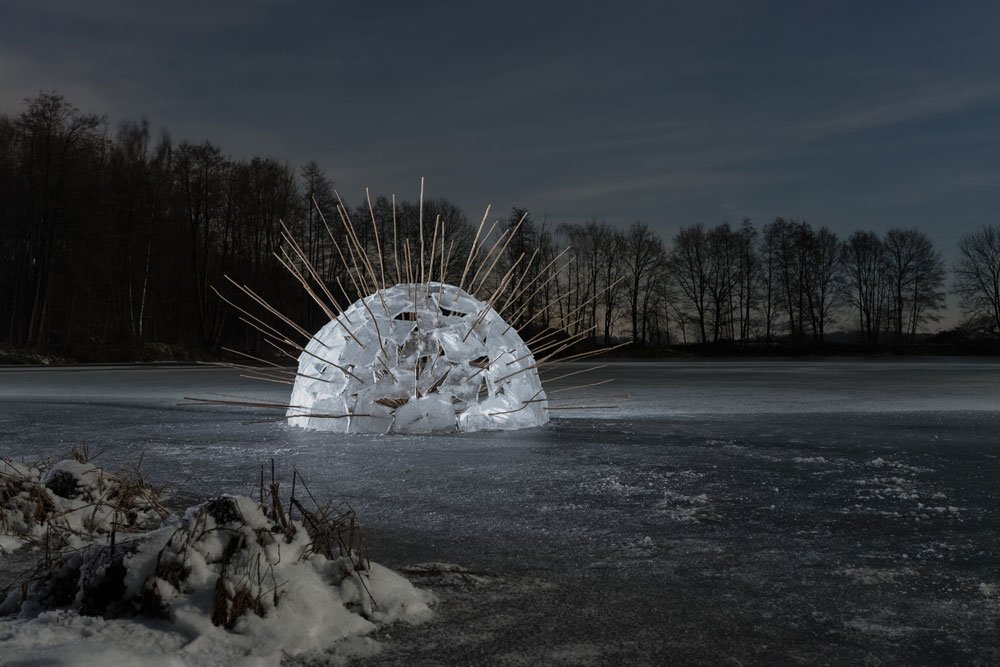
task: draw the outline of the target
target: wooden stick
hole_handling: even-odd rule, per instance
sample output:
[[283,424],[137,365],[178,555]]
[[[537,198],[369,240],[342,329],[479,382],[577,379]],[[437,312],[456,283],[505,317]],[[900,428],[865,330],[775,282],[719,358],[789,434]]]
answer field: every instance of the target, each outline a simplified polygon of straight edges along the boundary
[[[341,289],[348,304],[352,303],[358,298],[367,294],[367,290],[362,290],[355,277],[355,273],[351,271],[351,266],[347,261],[339,244],[333,235],[329,227],[327,227],[328,233],[334,245],[343,266],[355,289],[355,296],[351,298],[341,284]],[[358,277],[363,279],[358,271]],[[357,270],[355,262],[355,270]],[[339,277],[336,279],[339,281]]]
[[547,392],[548,395],[559,393],[597,386],[603,385],[614,381],[615,377],[587,384],[570,387],[566,388],[562,388]]
[[436,247],[438,235],[438,229],[440,221],[440,216],[438,215],[435,219],[430,256],[427,279],[425,286],[425,295],[424,300],[426,304],[429,297],[430,285],[434,275],[434,266],[436,254]]
[[534,402],[534,399],[544,390],[540,389],[529,399],[525,401],[523,401],[521,407],[515,409],[490,413],[489,417],[490,416],[495,416],[505,414],[515,413],[520,411],[526,408],[530,403]]
[[[443,259],[441,272],[440,283],[444,286],[447,276],[447,272],[454,249],[455,245],[455,240],[453,239],[449,247],[447,255],[443,255],[444,247],[442,244],[442,259]],[[444,296],[444,287],[441,288],[441,302],[443,302]]]
[[[331,320],[336,322],[363,350],[365,347],[350,329],[339,320],[338,316],[328,309],[318,296],[307,283],[304,277],[291,264],[291,258],[285,253],[290,265],[284,267],[291,273],[298,279],[308,294],[320,305]],[[275,254],[278,260],[284,266],[285,264],[280,257]],[[284,254],[284,249],[281,250]]]
[[510,243],[513,239],[527,217],[529,213],[525,212],[510,233],[504,245],[497,254],[483,278],[475,288],[477,291],[483,287],[496,264],[506,251]]
[[[269,329],[277,335],[279,336],[283,335],[276,329],[267,324],[258,318],[229,300],[223,296],[214,286],[210,286],[213,292],[223,301],[243,314],[259,323],[260,326],[252,325],[259,331],[263,331],[262,327]],[[246,319],[240,318],[240,319],[249,324]]]
[[[511,230],[509,228],[503,231],[490,248],[490,249],[486,254],[482,263],[481,262],[469,283],[469,288],[468,290],[470,294],[475,294],[478,288],[476,287],[479,276],[483,268],[493,255],[494,252],[501,242],[507,237]],[[495,228],[497,223],[493,223]]]
[[492,302],[496,300],[512,279],[512,274],[523,259],[526,254],[522,252],[521,254],[504,275],[501,280],[497,288],[491,295],[488,300],[488,302]]
[[312,340],[312,335],[307,332],[301,327],[276,309],[246,285],[240,285],[227,275],[223,277],[260,305],[283,321],[308,340]]
[[[567,361],[578,358],[584,358],[607,352],[622,347],[631,343],[631,340],[617,345],[601,348],[593,351],[581,353],[559,360],[562,361]],[[539,367],[546,362],[563,349],[563,347],[555,351],[542,360],[502,377],[495,381],[497,383],[501,382],[520,373]]]
[[[575,320],[568,325],[557,327],[550,326],[542,330],[530,339],[525,341],[525,344],[531,347],[532,345],[545,339],[560,333],[564,333],[569,334],[570,326],[577,324],[585,318],[582,317]],[[576,290],[572,290],[565,294],[572,294]]]
[[508,352],[504,351],[499,354],[491,361],[487,359],[487,364],[471,375],[467,378],[470,380],[480,373],[486,370],[502,356]]
[[527,277],[534,260],[538,253],[537,247],[533,252],[520,277],[515,284],[503,305],[498,309],[498,313],[503,311],[519,291],[523,282]]
[[557,298],[551,301],[544,307],[537,312],[529,319],[521,324],[521,327],[525,327],[543,314],[548,310],[566,298],[575,293],[575,290],[571,290],[561,295]]
[[620,409],[621,405],[597,405],[593,406],[547,406],[542,408],[550,411],[555,410],[568,410],[591,409]]
[[285,257],[283,258],[275,252],[271,253],[279,262],[301,285],[318,306],[319,305],[330,320],[336,319],[336,316],[323,300],[315,293],[309,285],[306,279],[294,265],[292,258],[291,258],[283,247],[279,249]]
[[588,330],[580,332],[571,336],[564,341],[552,341],[533,351],[529,351],[526,355],[507,363],[508,366],[512,365],[529,357],[559,346],[564,345],[563,350],[578,342],[591,331],[597,328],[596,325]]
[[[291,233],[281,220],[279,221],[284,229],[288,242],[292,245],[293,249],[303,262],[315,282],[319,284],[324,293],[329,300],[331,307],[336,307],[337,303],[332,294],[327,287],[326,282],[320,277],[318,272],[313,264],[308,258]],[[345,318],[350,323],[349,319],[345,313]]]
[[[384,345],[383,337],[381,335],[377,319],[367,304],[367,297],[360,299],[360,301],[368,313],[376,331],[376,336],[384,359],[379,357],[378,360],[393,379],[396,380],[395,376],[387,364],[389,356]],[[385,312],[388,312],[387,307]]]
[[371,417],[371,414],[348,413],[343,415],[329,414],[324,414],[308,412],[275,417],[244,421],[242,424],[247,425],[285,421],[289,419],[301,417],[329,419],[337,419],[355,417]]
[[240,373],[240,377],[248,379],[277,383],[288,385],[294,385],[294,381],[284,379],[272,378],[264,375],[244,374]]
[[[556,377],[545,379],[545,382],[549,383],[572,376],[608,367],[608,364],[600,364],[602,365],[593,366],[561,375]],[[545,372],[548,370],[556,370],[557,366],[552,366],[546,369],[541,369],[539,373]]]
[[[353,275],[341,249],[324,215],[318,206],[315,199],[313,199],[314,204],[333,244],[340,258],[341,262],[355,286],[356,290],[360,296],[361,291],[358,287]],[[341,285],[342,291],[348,304],[352,303],[356,299],[350,297]]]
[[418,216],[419,226],[419,239],[420,261],[420,283],[423,284],[424,280],[424,266],[425,262],[424,251],[423,214],[424,188],[424,177],[421,177],[420,183],[419,206],[419,212]]
[[508,321],[512,323],[517,321],[517,320],[531,304],[534,297],[539,291],[558,276],[560,272],[568,267],[576,258],[572,257],[555,272],[549,275],[544,281],[537,285],[530,295],[526,298],[525,303]]
[[371,277],[373,286],[369,291],[369,293],[376,290],[378,285],[378,280],[375,274],[364,247],[360,242],[359,238],[353,224],[350,213],[343,201],[338,190],[333,190],[338,201],[338,210],[349,239],[353,244],[351,253],[355,252],[362,265],[367,271],[367,277]]
[[353,226],[350,221],[349,214],[339,196],[336,192],[338,199],[338,204],[336,209],[340,218],[344,231],[348,249],[351,257],[351,265],[347,267],[349,271],[352,265],[357,274],[364,289],[360,296],[364,296],[372,292],[373,288],[369,283],[370,273],[365,263],[365,258],[363,253],[356,246],[356,240],[352,232]]
[[[347,230],[357,248],[357,251],[362,260],[362,264],[367,270],[373,286],[369,293],[376,293],[381,301],[384,311],[388,314],[388,308],[383,291],[379,287],[379,280],[374,271],[374,267],[368,257],[366,249],[362,245],[345,206],[341,202],[342,219],[347,226]],[[362,295],[363,298],[369,295]],[[339,200],[339,193],[337,193],[338,198]]]
[[[412,292],[412,286],[414,281],[414,277],[411,262],[411,254],[409,244],[409,239],[406,239],[404,246],[405,258],[406,258],[407,280],[408,289]],[[415,305],[415,298],[414,303]]]
[[593,351],[576,354],[560,359],[554,361],[559,362],[565,362],[577,359],[586,358],[600,354],[606,353],[625,346],[631,344],[631,340],[616,345],[604,347]]
[[477,249],[477,244],[479,240],[482,229],[488,217],[491,205],[487,205],[484,215],[478,228],[476,234],[469,251],[455,298],[457,300],[459,292],[463,289],[466,277],[472,261]]
[[220,349],[224,351],[232,353],[269,365],[279,369],[286,370],[286,368],[272,361],[257,357],[245,352],[222,346]]
[[371,216],[377,251],[379,262],[382,289],[386,289],[385,275],[382,251],[380,239],[380,232],[376,222],[373,208],[371,202],[369,188],[366,186],[366,197]]
[[[545,275],[549,268],[565,254],[570,248],[567,247],[547,264],[539,270],[539,271],[516,295],[512,294],[512,297],[504,305],[499,312],[505,312],[508,303],[515,298],[520,298],[520,296],[544,275]],[[570,264],[567,261],[567,264],[560,268],[560,271]],[[559,271],[556,271],[554,275],[558,275]],[[535,295],[532,292],[532,297]],[[544,286],[546,282],[541,285]],[[530,298],[528,300],[530,303]]]
[[[482,321],[492,308],[493,303],[505,287],[507,278],[505,278],[486,304],[484,306],[480,313],[472,324],[470,325],[468,330],[462,340],[464,342],[473,331],[475,327]],[[510,273],[508,272],[507,276],[509,277]]]
[[[293,376],[306,378],[323,382],[332,383],[333,381],[318,376],[314,376],[295,371],[287,370],[286,368],[274,363],[248,354],[237,350],[223,347],[223,350],[247,357],[251,359],[261,361],[272,366],[276,367],[277,370],[269,372],[282,372]],[[234,367],[251,370],[257,368],[249,365],[227,364]],[[213,365],[225,364],[225,362],[204,362]]]
[[287,404],[278,403],[262,402],[247,400],[232,401],[217,399],[210,399],[184,396],[184,400],[209,405],[235,405],[243,407],[259,407],[269,409],[309,409],[303,406],[295,406]]
[[[364,380],[349,370],[329,360],[319,356],[305,348],[297,345],[286,339],[283,341],[278,341],[296,348],[300,351],[313,357],[320,361],[329,365],[358,380],[361,384],[365,384]],[[267,342],[287,356],[291,357],[291,355],[286,351],[282,349],[270,341],[264,341]]]
[[[270,381],[293,385],[295,382],[288,377],[283,377],[272,375],[265,373],[258,367],[254,367],[245,365],[226,362],[204,362],[205,365],[209,365],[224,368],[241,371],[240,377]],[[245,375],[244,372],[255,373],[251,376]],[[290,374],[294,377],[294,372]]]
[[239,364],[234,362],[220,361],[196,361],[195,364],[200,365],[222,367],[233,369],[253,371],[263,374],[280,373],[285,375],[294,376],[295,371],[276,365],[265,367],[249,365],[250,364]]
[[397,227],[396,204],[396,198],[393,192],[392,197],[393,229],[393,248],[396,272],[396,283],[402,282],[401,277],[398,249]]

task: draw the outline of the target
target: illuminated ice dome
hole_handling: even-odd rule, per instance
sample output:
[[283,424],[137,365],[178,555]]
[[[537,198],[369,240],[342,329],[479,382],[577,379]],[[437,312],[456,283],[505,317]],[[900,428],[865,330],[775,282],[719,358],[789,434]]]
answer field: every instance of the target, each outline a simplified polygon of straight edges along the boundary
[[398,284],[358,300],[314,335],[301,354],[287,414],[290,424],[315,430],[368,433],[419,433],[490,430],[512,430],[542,425],[548,421],[547,402],[531,352],[516,330],[489,305],[449,283]]

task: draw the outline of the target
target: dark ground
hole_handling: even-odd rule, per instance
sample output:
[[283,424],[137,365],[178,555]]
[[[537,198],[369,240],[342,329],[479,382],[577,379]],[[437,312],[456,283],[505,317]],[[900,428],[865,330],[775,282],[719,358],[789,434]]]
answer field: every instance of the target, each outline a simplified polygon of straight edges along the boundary
[[376,634],[385,651],[364,664],[1000,664],[1000,366],[995,363],[928,361],[901,363],[833,362],[681,362],[617,365],[615,395],[629,394],[621,410],[555,422],[532,431],[435,437],[326,436],[271,424],[242,425],[244,412],[174,405],[180,397],[222,392],[280,397],[283,388],[244,386],[230,372],[191,368],[0,370],[0,456],[49,456],[86,443],[108,467],[142,460],[151,478],[177,483],[183,496],[252,490],[260,463],[274,457],[287,474],[297,464],[316,495],[348,501],[368,524],[374,559],[396,568],[431,560],[461,564],[479,576],[430,584],[440,597],[435,621],[419,627],[391,626]]

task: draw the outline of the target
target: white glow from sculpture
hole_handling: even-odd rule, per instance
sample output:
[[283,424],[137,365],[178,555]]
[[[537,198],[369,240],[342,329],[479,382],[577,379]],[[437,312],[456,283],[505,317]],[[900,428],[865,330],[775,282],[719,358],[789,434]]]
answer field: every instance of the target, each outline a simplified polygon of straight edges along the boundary
[[364,433],[418,433],[522,429],[547,423],[547,400],[539,378],[534,357],[518,333],[492,307],[455,286],[436,282],[394,285],[359,300],[317,332],[302,351],[287,414],[291,425],[317,430]]

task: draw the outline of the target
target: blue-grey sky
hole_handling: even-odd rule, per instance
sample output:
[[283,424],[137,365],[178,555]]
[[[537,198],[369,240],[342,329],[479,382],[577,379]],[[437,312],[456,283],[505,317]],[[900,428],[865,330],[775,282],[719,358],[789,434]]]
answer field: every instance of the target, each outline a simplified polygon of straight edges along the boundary
[[857,228],[921,227],[950,259],[960,233],[1000,217],[1000,4],[987,2],[568,2],[438,3],[280,2],[276,0],[144,2],[5,0],[0,23],[0,110],[17,112],[25,95],[56,88],[83,109],[107,114],[112,119],[146,117],[178,138],[214,140],[235,157],[266,153],[299,164],[316,158],[348,199],[356,200],[365,187],[415,197],[421,175],[427,178],[428,194],[450,196],[475,217],[488,202],[502,213],[515,203],[555,222],[597,217],[624,224],[640,218],[670,237],[680,225],[754,217],[761,224],[778,215],[801,218],[845,234]]

